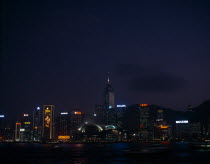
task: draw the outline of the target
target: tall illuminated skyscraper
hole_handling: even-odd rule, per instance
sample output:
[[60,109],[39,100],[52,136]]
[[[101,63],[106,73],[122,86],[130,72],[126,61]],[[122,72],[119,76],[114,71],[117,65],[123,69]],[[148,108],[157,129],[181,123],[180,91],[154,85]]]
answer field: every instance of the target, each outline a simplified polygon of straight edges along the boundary
[[108,72],[107,83],[107,84],[104,91],[104,108],[105,124],[108,125],[112,125],[116,126],[116,118],[115,103],[115,99],[114,90],[111,85],[110,82],[109,74]]
[[33,111],[33,140],[35,141],[39,141],[41,139],[42,129],[42,122],[41,109],[42,108],[38,107]]
[[111,85],[110,82],[109,74],[108,72],[107,84],[104,91],[104,105],[105,109],[108,109],[115,108],[115,99],[114,90]]
[[55,109],[54,105],[44,105],[43,108],[43,135],[44,139],[53,139],[54,137],[54,109]]

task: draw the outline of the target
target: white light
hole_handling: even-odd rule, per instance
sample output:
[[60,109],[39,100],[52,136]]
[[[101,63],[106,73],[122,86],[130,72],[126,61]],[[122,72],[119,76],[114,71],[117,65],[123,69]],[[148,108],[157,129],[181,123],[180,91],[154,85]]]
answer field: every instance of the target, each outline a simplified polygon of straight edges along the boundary
[[98,114],[94,114],[95,118],[97,115]]
[[21,127],[20,132],[24,132],[25,130],[26,129],[22,128]]
[[69,113],[67,112],[62,112],[61,115],[67,115]]
[[113,106],[109,106],[109,109],[113,108],[111,107]]
[[37,107],[37,110],[40,110],[40,107]]
[[5,116],[4,115],[0,115],[0,118],[4,118]]
[[126,105],[117,105],[117,107],[126,107]]
[[176,121],[177,124],[182,123],[189,123],[189,121],[187,120],[179,120],[181,121]]
[[30,116],[28,114],[24,114],[24,117]]

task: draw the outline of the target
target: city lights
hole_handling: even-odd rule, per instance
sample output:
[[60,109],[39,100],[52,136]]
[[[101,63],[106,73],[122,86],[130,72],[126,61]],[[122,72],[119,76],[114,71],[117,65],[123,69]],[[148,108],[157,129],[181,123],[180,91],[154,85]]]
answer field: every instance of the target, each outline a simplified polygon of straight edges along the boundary
[[67,112],[62,112],[61,115],[67,115],[69,113]]
[[141,107],[146,107],[150,105],[147,104],[140,104]]
[[82,115],[81,114],[83,113],[81,112],[74,112],[74,114]]
[[177,123],[175,124],[185,123],[189,123],[189,121],[187,120],[180,120],[175,122]]
[[117,105],[117,107],[126,107],[126,105]]

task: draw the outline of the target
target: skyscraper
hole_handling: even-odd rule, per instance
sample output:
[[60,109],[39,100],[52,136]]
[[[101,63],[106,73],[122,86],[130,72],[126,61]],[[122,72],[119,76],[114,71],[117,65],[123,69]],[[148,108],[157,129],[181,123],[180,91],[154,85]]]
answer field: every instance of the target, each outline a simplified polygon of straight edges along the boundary
[[43,137],[46,139],[53,139],[54,137],[54,109],[55,109],[54,105],[44,105],[43,108]]
[[154,124],[153,119],[150,108],[148,104],[140,104],[139,107],[139,117],[140,135],[140,139],[153,139],[154,137],[153,131],[154,129]]
[[20,141],[20,135],[21,123],[20,122],[16,122],[15,133],[15,140],[16,142]]
[[21,141],[28,142],[30,139],[31,141],[31,130],[32,126],[31,119],[29,116],[29,114],[23,114],[23,116],[21,122],[21,127],[20,131],[21,133],[20,132],[21,136]]
[[42,132],[42,122],[41,111],[40,107],[37,107],[33,112],[33,140],[36,141],[40,141]]
[[117,128],[120,129],[125,129],[125,122],[126,114],[125,116],[127,108],[126,105],[117,105],[116,110],[117,125]]
[[109,74],[108,72],[107,84],[104,91],[104,105],[105,109],[115,108],[115,101],[114,90],[111,85],[110,83]]
[[70,132],[71,128],[70,130],[71,123],[70,120],[71,122],[70,118],[71,118],[69,113],[67,112],[61,112],[58,119],[58,128],[57,126],[58,130],[57,131],[58,139],[62,140],[66,140],[70,139]]
[[115,99],[114,90],[111,85],[110,82],[109,74],[108,72],[107,84],[104,91],[104,110],[105,124],[108,125],[112,125],[116,126],[116,118],[115,103]]

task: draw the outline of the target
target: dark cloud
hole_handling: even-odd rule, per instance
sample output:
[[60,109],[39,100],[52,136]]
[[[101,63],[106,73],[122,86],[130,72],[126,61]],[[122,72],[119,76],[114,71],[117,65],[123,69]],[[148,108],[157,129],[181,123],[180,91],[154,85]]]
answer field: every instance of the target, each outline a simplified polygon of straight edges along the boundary
[[139,77],[134,77],[130,80],[129,85],[130,89],[137,91],[148,92],[174,92],[182,89],[186,86],[186,82],[184,78],[173,76],[175,75],[165,73],[161,73],[161,74],[150,75]]
[[151,92],[173,92],[182,89],[186,86],[186,80],[183,78],[175,75],[171,73],[164,72],[162,67],[162,71],[161,68],[153,66],[146,66],[135,64],[120,64],[116,66],[116,73],[119,77],[124,78],[126,77],[128,86],[132,91]]

